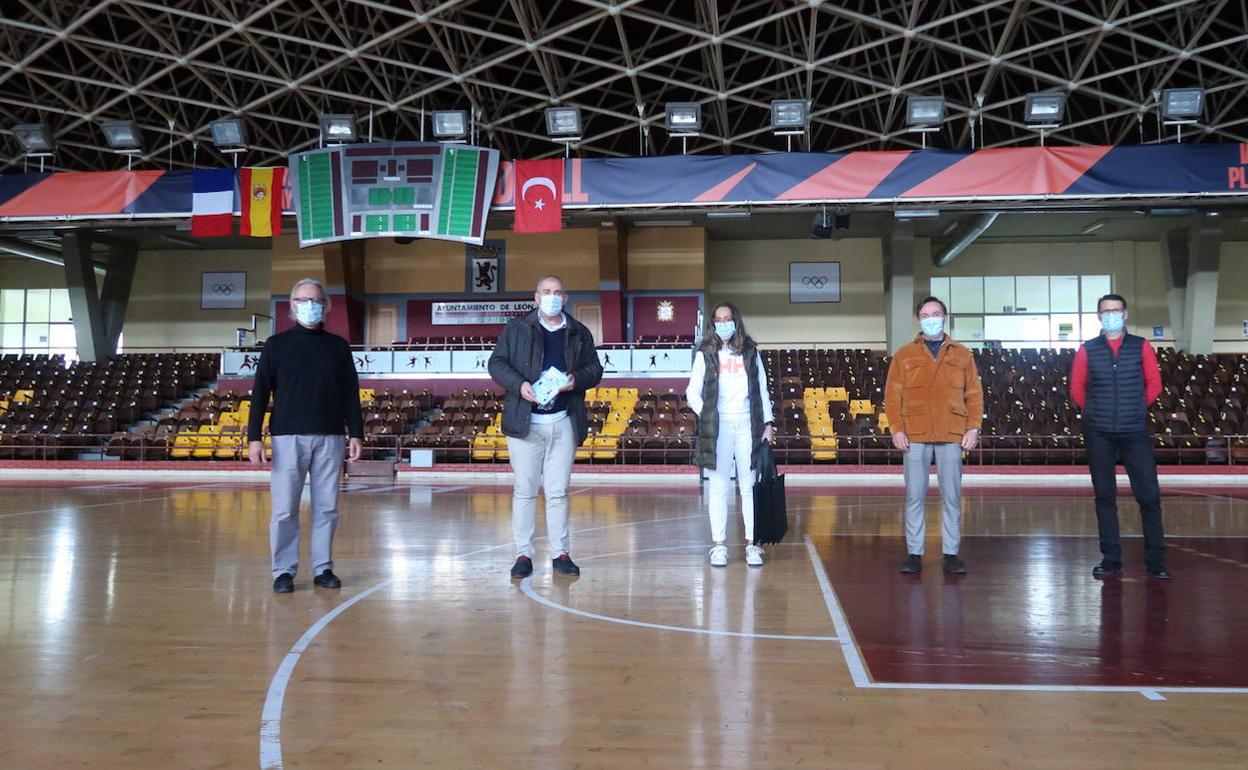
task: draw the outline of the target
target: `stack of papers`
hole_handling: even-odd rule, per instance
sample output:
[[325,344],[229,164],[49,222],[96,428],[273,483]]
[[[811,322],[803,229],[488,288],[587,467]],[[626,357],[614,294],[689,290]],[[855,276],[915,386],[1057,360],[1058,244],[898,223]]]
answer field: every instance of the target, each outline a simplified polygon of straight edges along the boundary
[[560,389],[567,385],[569,380],[568,375],[553,366],[543,372],[541,377],[532,385],[539,407],[546,408],[554,401],[558,394]]

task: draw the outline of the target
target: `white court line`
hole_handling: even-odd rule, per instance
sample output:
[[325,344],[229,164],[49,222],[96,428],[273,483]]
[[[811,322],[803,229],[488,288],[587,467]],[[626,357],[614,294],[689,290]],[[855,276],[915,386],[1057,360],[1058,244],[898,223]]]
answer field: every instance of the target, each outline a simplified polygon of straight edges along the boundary
[[853,638],[851,630],[811,538],[807,534],[805,541],[809,556],[824,595],[825,603],[841,643],[841,647],[856,688],[869,689],[1032,692],[1081,692],[1136,693],[1150,700],[1165,700],[1164,693],[1219,694],[1248,694],[1248,688],[1228,687],[1192,687],[1174,686],[1147,687],[1074,685],[975,684],[909,683],[888,683],[872,681]]
[[[346,610],[367,596],[394,583],[396,579],[388,579],[377,583],[331,610],[318,621],[308,628],[287,654],[271,680],[262,711],[260,734],[260,767],[264,770],[283,770],[281,738],[281,717],[286,691],[295,668],[303,653],[319,633],[333,620]],[[575,535],[621,527],[675,521],[692,518],[702,518],[704,514],[695,514],[606,525],[577,530]],[[510,542],[481,548],[453,557],[457,560],[513,546]],[[547,536],[539,536],[534,540],[542,540]]]
[[803,641],[838,641],[837,637],[772,634],[733,631],[652,623],[598,614],[560,604],[538,594],[531,586],[532,576],[521,580],[520,588],[523,593],[537,603],[546,607],[577,616],[600,621],[650,629],[713,636],[758,639],[773,639]]

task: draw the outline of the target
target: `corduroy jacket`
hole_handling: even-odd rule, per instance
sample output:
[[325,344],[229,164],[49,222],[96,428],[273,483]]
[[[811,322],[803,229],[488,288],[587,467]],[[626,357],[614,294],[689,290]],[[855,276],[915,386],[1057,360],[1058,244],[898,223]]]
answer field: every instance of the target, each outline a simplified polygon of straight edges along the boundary
[[884,406],[892,433],[904,432],[910,441],[923,443],[960,442],[968,430],[981,428],[983,408],[983,391],[973,355],[970,350],[947,335],[937,355],[933,357],[920,335],[896,352],[888,371]]

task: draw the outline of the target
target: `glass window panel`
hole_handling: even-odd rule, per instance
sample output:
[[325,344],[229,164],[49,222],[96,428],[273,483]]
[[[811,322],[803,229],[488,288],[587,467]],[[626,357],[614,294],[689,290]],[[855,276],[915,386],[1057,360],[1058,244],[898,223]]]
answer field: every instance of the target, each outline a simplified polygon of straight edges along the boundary
[[998,313],[1013,313],[1015,306],[1015,276],[989,276],[984,278],[985,312]]
[[51,289],[49,321],[53,323],[63,322],[67,322],[71,320],[71,311],[69,297],[67,289]]
[[984,316],[959,316],[952,319],[954,324],[949,333],[958,341],[982,341],[984,337]]
[[1098,299],[1106,294],[1111,293],[1111,280],[1109,275],[1086,275],[1081,277],[1081,300],[1080,311],[1085,312],[1095,313]]
[[76,347],[76,333],[72,324],[52,324],[49,328],[49,345],[54,348],[68,348],[72,349]]
[[1034,314],[1021,316],[1022,326],[1022,334],[1021,341],[1036,347],[1047,347],[1050,342],[1050,316]]
[[1085,340],[1091,339],[1101,333],[1101,327],[1098,316],[1094,313],[1085,313],[1081,315],[1081,337]]
[[48,324],[29,323],[25,325],[24,346],[28,351],[45,351],[48,346],[49,327]]
[[1073,341],[1077,342],[1083,339],[1080,335],[1080,318],[1078,314],[1052,314],[1050,318],[1050,341],[1054,343]]
[[1022,317],[1013,315],[985,315],[983,319],[984,323],[983,335],[985,340],[992,340],[1002,342],[1013,342],[1021,339],[1023,335]]
[[23,324],[0,324],[0,346],[6,349],[14,349],[20,353],[23,345]]
[[946,277],[932,277],[930,287],[930,295],[937,297],[943,300],[948,304],[950,296],[949,288],[950,286],[950,280]]
[[1050,276],[1050,304],[1049,311],[1057,313],[1079,312],[1079,291],[1080,285],[1079,276]]
[[47,289],[34,289],[27,290],[26,307],[26,322],[41,322],[46,323],[49,319],[49,307],[51,290]]
[[1049,309],[1049,276],[1017,276],[1016,281],[1016,299],[1015,312],[1040,313],[1047,313]]
[[21,289],[2,289],[0,293],[0,322],[19,322],[24,321],[25,290]]
[[984,313],[983,279],[980,275],[971,277],[954,277],[950,279],[950,297],[946,300],[950,313]]

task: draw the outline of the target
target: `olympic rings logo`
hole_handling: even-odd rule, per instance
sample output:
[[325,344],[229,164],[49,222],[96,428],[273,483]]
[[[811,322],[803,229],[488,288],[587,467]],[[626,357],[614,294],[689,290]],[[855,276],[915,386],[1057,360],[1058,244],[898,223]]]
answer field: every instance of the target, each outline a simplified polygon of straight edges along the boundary
[[820,276],[803,276],[801,280],[803,286],[817,290],[825,287],[830,281],[828,277],[819,275]]
[[212,285],[212,292],[215,294],[219,294],[225,296],[231,295],[235,290],[234,284],[230,283],[218,283]]

